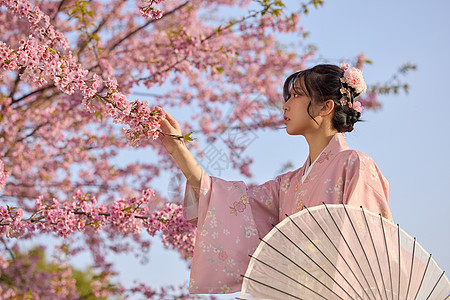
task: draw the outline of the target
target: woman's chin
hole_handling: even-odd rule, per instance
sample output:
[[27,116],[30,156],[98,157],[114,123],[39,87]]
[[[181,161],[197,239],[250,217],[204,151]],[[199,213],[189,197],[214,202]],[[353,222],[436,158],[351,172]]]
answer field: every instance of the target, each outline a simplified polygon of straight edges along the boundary
[[286,126],[286,130],[287,134],[292,135],[300,135],[302,134],[294,130],[290,129],[287,127]]

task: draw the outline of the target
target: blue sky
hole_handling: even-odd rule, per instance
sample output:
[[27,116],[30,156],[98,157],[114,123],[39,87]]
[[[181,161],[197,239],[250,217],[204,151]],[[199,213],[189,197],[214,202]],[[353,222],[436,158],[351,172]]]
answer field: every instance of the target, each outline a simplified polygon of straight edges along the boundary
[[[450,9],[450,2],[445,0],[433,1],[405,0],[392,1],[384,0],[373,1],[347,0],[336,1],[326,0],[324,6],[301,19],[304,29],[311,32],[308,41],[318,46],[318,54],[313,63],[331,62],[338,63],[341,58],[350,58],[362,52],[375,63],[364,68],[364,73],[367,83],[385,82],[403,63],[410,62],[417,65],[417,71],[410,73],[405,79],[410,86],[409,94],[379,97],[384,107],[377,112],[365,111],[362,117],[367,121],[356,124],[354,132],[347,134],[347,141],[350,147],[369,154],[375,161],[390,184],[390,206],[395,222],[409,234],[417,237],[417,241],[430,253],[443,270],[450,271],[450,178],[448,89],[450,85],[450,61],[448,57],[450,42],[450,19],[447,14]],[[288,136],[284,130],[256,132],[257,138],[245,149],[245,154],[253,156],[254,162],[251,172],[255,175],[251,182],[262,183],[275,177],[284,163],[291,161],[296,168],[303,164],[308,154],[306,141],[300,136]],[[142,267],[133,257],[119,256],[116,260],[124,284],[136,278],[156,286],[163,284],[180,284],[188,280],[189,273],[185,264],[179,260],[177,254],[162,250],[159,241],[155,240],[148,265]],[[220,177],[229,180],[246,180],[236,172],[229,170],[222,173]],[[299,1],[290,0],[284,2],[293,8]],[[169,185],[169,178],[162,178],[161,186]],[[174,112],[174,118],[182,118]]]

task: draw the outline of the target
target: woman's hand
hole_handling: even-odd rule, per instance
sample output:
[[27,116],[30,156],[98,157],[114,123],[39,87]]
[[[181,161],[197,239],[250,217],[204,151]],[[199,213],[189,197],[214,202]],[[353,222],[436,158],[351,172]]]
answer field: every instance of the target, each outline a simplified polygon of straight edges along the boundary
[[161,131],[159,135],[159,138],[163,145],[175,160],[189,183],[197,194],[199,193],[201,182],[202,170],[189,150],[184,144],[184,140],[188,141],[192,140],[188,134],[183,137],[181,134],[181,130],[179,124],[169,113],[165,112],[167,118],[160,121],[160,127]]
[[170,135],[181,136],[181,130],[179,124],[169,113],[165,111],[166,119],[162,119],[160,122],[160,128],[163,133],[159,133],[159,138],[166,150],[172,155],[178,150],[182,147],[185,147],[183,140]]
[[199,193],[201,182],[202,170],[191,153],[185,145],[184,140],[188,141],[192,140],[189,135],[182,136],[179,124],[169,113],[165,112],[167,118],[160,121],[160,127],[161,131],[159,135],[159,138],[163,145],[175,160],[189,183],[197,194]]

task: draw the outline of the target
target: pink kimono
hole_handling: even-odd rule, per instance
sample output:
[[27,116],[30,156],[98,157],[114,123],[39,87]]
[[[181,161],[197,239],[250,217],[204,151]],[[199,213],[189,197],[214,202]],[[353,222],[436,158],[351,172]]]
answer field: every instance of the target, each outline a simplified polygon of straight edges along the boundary
[[205,293],[228,293],[240,291],[242,280],[241,274],[245,274],[250,259],[249,254],[253,253],[260,241],[272,228],[272,224],[276,224],[285,218],[285,214],[292,215],[305,207],[312,207],[324,203],[331,204],[342,203],[367,209],[392,220],[388,204],[388,183],[372,159],[363,153],[348,148],[344,134],[338,133],[332,139],[313,164],[308,168],[309,160],[300,168],[281,175],[261,185],[249,188],[241,181],[226,181],[209,175],[202,171],[200,194],[197,198],[192,188],[187,183],[184,201],[184,217],[197,225],[197,232],[190,278],[190,293],[198,294]]

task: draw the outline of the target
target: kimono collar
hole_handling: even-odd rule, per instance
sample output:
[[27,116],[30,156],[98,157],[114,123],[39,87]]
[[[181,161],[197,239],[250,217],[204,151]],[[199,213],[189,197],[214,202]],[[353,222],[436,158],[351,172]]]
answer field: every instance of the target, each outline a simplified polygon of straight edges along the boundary
[[[326,147],[323,149],[321,153],[310,166],[310,161],[309,155],[301,170],[300,174],[302,174],[303,179],[307,177],[313,167],[331,158],[338,153],[345,150],[349,149],[349,148],[345,140],[345,134],[341,133],[336,133],[332,138]],[[305,170],[306,168],[309,168],[305,171]]]

